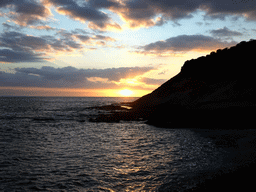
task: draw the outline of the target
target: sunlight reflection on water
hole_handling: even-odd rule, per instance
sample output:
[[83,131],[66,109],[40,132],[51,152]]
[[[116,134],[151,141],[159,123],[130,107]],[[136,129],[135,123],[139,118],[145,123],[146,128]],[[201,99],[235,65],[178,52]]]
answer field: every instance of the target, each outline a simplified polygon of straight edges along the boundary
[[[82,123],[75,120],[79,114],[85,114],[83,110],[86,100],[72,98],[68,99],[52,98],[42,100],[35,98],[29,102],[17,100],[16,104],[12,99],[12,107],[2,109],[0,124],[0,164],[1,168],[0,175],[0,190],[7,191],[81,191],[157,191],[162,185],[175,185],[183,178],[201,171],[213,170],[224,165],[222,161],[226,153],[212,143],[210,139],[201,137],[188,129],[166,129],[153,127],[140,122],[104,123],[91,123],[86,121]],[[63,115],[61,120],[34,120],[38,115],[38,111],[44,115],[54,117],[58,115]],[[14,108],[22,103],[26,110],[19,110]],[[12,119],[6,118],[13,114]]]

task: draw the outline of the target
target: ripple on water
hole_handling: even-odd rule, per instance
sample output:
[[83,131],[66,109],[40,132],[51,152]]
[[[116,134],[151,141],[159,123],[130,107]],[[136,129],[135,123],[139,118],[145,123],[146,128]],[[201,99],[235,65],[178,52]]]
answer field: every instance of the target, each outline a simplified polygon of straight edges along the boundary
[[[68,102],[63,99],[51,99],[39,101],[41,99],[23,100],[23,104],[30,106],[26,111],[31,117],[35,117],[38,111],[50,115],[70,116],[75,120],[43,121],[35,121],[30,118],[14,119],[1,119],[0,124],[0,190],[5,191],[99,191],[156,191],[166,185],[173,185],[179,182],[188,175],[222,166],[222,159],[226,154],[220,148],[216,148],[210,139],[200,137],[188,129],[162,129],[147,125],[141,122],[127,122],[109,124],[103,123],[78,122],[74,118],[83,113],[82,108],[82,99],[78,100],[72,99]],[[15,104],[6,109],[5,113],[14,113]]]

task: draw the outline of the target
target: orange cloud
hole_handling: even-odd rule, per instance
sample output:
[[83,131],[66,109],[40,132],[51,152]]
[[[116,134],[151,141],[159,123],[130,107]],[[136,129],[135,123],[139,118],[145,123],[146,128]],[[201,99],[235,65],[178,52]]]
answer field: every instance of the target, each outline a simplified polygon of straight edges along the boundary
[[135,29],[144,27],[147,28],[155,26],[158,26],[164,24],[165,22],[162,17],[154,15],[147,17],[138,17],[138,18],[132,15],[138,15],[139,12],[140,14],[146,11],[141,10],[137,10],[138,12],[138,13],[134,13],[130,10],[126,8],[123,9],[119,9],[115,10],[112,11],[119,15],[122,20],[127,24],[125,25],[129,27],[127,28]]
[[46,5],[55,7],[57,12],[62,15],[65,15],[75,20],[79,21],[83,23],[88,22],[88,27],[94,30],[105,31],[109,30],[113,31],[120,31],[122,27],[118,24],[112,21],[112,20],[109,16],[109,15],[100,10],[95,7],[94,7],[89,4],[83,5],[79,4],[75,1],[70,1],[50,0],[46,0],[42,2]]
[[56,28],[51,27],[48,25],[42,25],[40,26],[30,26],[30,28],[40,30],[45,30],[49,31],[50,30],[56,30]]
[[117,32],[122,30],[121,26],[118,24],[114,22],[109,23],[105,23],[102,25],[101,23],[100,25],[96,23],[92,22],[89,22],[88,27],[91,29],[101,31],[115,31]]
[[88,22],[88,27],[94,30],[103,31],[119,31],[123,29],[119,24],[111,19],[111,14],[102,11],[103,9],[114,12],[122,18],[128,26],[130,28],[136,28],[158,26],[162,25],[168,21],[172,21],[176,22],[181,19],[192,18],[194,13],[199,10],[204,11],[205,13],[205,19],[224,19],[228,16],[232,15],[235,17],[244,17],[248,20],[256,20],[255,1],[250,1],[218,0],[212,1],[208,0],[202,1],[175,0],[169,1],[145,0],[87,0],[83,1],[71,0],[33,0],[7,1],[8,0],[0,2],[0,8],[6,8],[11,11],[8,13],[0,13],[0,17],[5,16],[9,17],[12,21],[21,26],[35,25],[44,23],[52,15],[50,9],[52,5],[59,14],[65,15],[75,20],[78,20],[83,23]]

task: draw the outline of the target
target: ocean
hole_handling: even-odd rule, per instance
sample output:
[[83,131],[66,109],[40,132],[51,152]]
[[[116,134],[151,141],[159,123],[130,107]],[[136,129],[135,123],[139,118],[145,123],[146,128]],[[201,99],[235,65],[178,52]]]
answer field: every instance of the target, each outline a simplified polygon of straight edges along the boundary
[[170,191],[175,190],[180,191],[194,187],[200,181],[196,177],[205,173],[205,178],[213,172],[232,165],[226,160],[230,152],[218,146],[209,138],[203,137],[188,128],[180,129],[168,129],[151,126],[142,121],[111,123],[101,123],[89,122],[89,119],[106,112],[87,107],[107,105],[122,102],[131,102],[137,98],[87,98],[75,97],[71,98],[65,97],[0,97],[0,191],[8,192],[17,191],[102,191],[116,192],[123,191]]

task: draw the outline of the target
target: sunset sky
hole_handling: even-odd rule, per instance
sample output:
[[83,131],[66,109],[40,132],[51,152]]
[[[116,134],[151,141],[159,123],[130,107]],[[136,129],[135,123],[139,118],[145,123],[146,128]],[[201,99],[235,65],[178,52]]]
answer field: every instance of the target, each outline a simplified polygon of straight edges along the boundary
[[149,93],[179,72],[182,65],[187,60],[208,54],[218,49],[233,46],[242,41],[248,41],[255,38],[256,32],[256,1],[252,0],[0,0],[0,96],[125,96],[125,93],[130,93],[130,96],[138,97]]

